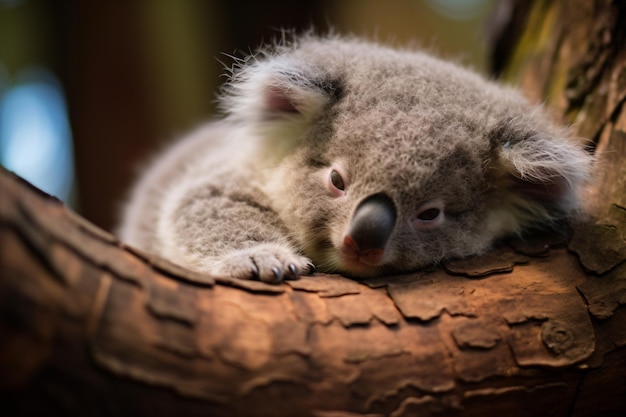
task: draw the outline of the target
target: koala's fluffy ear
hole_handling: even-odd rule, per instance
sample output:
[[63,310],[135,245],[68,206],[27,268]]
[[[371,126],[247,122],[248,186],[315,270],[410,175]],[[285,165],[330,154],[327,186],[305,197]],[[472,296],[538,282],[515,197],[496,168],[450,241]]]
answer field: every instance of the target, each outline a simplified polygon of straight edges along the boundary
[[300,124],[309,122],[314,119],[330,104],[338,99],[342,93],[339,81],[329,79],[327,75],[289,56],[278,56],[270,60],[260,61],[244,65],[241,70],[236,71],[226,88],[226,93],[222,98],[222,105],[231,120],[240,120],[246,123],[255,123],[259,124],[287,122],[291,124]]
[[221,101],[222,109],[226,111],[228,120],[246,131],[244,137],[261,139],[262,143],[258,162],[270,166],[275,164],[291,153],[294,148],[300,144],[304,134],[329,105],[338,100],[342,93],[341,83],[322,71],[290,55],[279,55],[267,60],[257,61],[243,65],[239,70],[235,70],[231,79],[226,86]]
[[529,129],[528,123],[517,120],[507,120],[491,131],[490,136],[491,155],[490,164],[496,201],[495,208],[491,213],[490,226],[494,235],[516,232],[536,222],[552,222],[568,217],[579,208],[579,200],[582,189],[590,180],[593,158],[579,145],[568,140],[562,132],[545,132]]

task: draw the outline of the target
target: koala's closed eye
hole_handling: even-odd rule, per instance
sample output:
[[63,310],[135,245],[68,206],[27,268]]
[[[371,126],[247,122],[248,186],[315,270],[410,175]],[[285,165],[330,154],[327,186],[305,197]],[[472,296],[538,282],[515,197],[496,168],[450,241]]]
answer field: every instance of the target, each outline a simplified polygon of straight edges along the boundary
[[434,227],[440,224],[445,221],[444,207],[441,202],[434,202],[425,204],[419,208],[418,208],[415,221],[414,222],[416,228],[425,228]]
[[336,190],[343,191],[345,190],[345,184],[343,179],[341,175],[337,170],[333,169],[332,168],[330,175],[330,181],[332,185]]

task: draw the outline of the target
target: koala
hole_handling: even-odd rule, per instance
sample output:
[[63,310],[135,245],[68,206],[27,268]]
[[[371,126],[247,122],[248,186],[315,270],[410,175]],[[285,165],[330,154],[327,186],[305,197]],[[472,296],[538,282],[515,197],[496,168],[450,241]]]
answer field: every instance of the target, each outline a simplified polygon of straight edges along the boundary
[[591,174],[593,157],[580,145],[569,140],[567,130],[552,123],[542,109],[531,105],[514,89],[494,83],[469,70],[418,51],[393,48],[357,38],[306,35],[274,46],[236,64],[220,98],[224,116],[199,127],[158,156],[138,180],[123,211],[119,235],[122,240],[193,270],[219,277],[253,279],[275,284],[316,270],[361,278],[414,271],[447,259],[479,254],[505,236],[568,219],[580,212],[580,195]]

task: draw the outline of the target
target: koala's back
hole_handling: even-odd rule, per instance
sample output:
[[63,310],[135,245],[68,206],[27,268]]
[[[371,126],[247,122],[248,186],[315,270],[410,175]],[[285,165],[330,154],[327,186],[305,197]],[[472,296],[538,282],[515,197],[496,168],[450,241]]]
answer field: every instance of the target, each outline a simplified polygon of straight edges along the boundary
[[183,140],[179,140],[153,158],[131,191],[129,200],[125,206],[122,215],[124,220],[117,232],[120,238],[125,242],[150,252],[159,253],[163,252],[163,243],[168,237],[164,221],[169,202],[178,200],[187,188],[191,188],[196,184],[212,184],[216,186],[225,186],[224,182],[232,182],[250,175],[249,171],[243,169],[254,155],[254,144],[249,142],[246,146],[240,146],[236,131],[224,123],[215,122],[204,125],[186,136]]

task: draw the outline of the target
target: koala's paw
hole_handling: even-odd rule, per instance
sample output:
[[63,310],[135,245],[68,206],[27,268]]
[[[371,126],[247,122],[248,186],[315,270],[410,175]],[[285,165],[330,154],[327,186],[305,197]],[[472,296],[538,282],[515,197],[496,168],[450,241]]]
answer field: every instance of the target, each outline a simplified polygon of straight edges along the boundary
[[214,273],[220,276],[244,279],[256,279],[268,283],[275,284],[279,283],[284,279],[298,279],[300,275],[315,273],[315,268],[310,259],[296,253],[287,247],[276,244],[261,244],[256,246],[231,252],[219,261],[215,266]]

